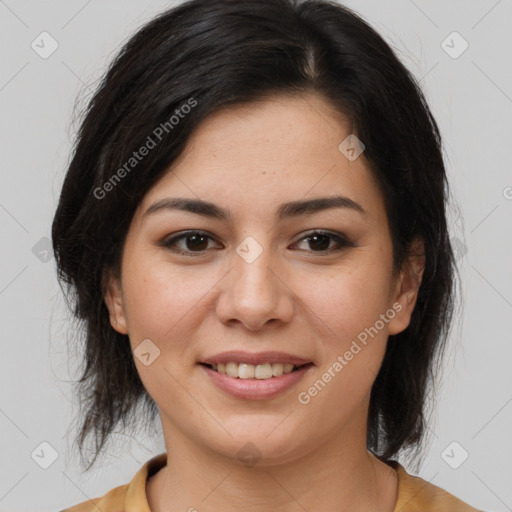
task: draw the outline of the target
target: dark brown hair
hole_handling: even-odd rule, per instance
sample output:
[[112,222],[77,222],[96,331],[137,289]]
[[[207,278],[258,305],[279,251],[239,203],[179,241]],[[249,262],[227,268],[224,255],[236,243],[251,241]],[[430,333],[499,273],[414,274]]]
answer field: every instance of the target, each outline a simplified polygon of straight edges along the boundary
[[[78,384],[82,419],[77,442],[82,456],[87,435],[94,434],[94,458],[88,470],[117,426],[141,424],[141,414],[135,414],[137,404],[144,403],[143,421],[152,422],[159,410],[139,379],[128,338],[112,329],[104,299],[107,272],[119,273],[123,243],[134,212],[148,190],[161,178],[183,150],[191,134],[202,120],[217,110],[279,94],[319,93],[351,120],[354,132],[365,144],[365,155],[382,190],[391,230],[395,269],[402,269],[416,236],[423,240],[426,265],[410,325],[402,332],[389,338],[384,361],[372,389],[368,421],[368,448],[386,460],[406,448],[420,448],[425,432],[427,398],[436,356],[440,356],[450,328],[454,299],[453,288],[456,269],[445,215],[448,191],[439,130],[417,82],[380,35],[352,11],[330,0],[189,0],[153,18],[128,41],[111,64],[84,113],[52,226],[52,238],[60,283],[84,334],[84,369]],[[135,151],[153,138],[158,127],[159,141],[145,157],[130,167],[125,166]]]

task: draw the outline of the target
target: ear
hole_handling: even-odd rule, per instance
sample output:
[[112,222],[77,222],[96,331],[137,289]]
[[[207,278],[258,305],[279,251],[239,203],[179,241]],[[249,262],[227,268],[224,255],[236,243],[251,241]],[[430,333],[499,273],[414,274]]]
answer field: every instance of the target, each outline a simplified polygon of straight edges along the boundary
[[128,329],[125,315],[124,302],[120,279],[111,275],[109,275],[107,279],[106,292],[104,298],[106,305],[110,315],[110,322],[113,329],[122,334],[128,334]]
[[417,237],[413,241],[410,245],[409,251],[409,255],[400,274],[395,288],[393,304],[397,306],[393,308],[396,312],[395,316],[389,323],[389,329],[388,333],[392,335],[400,333],[408,327],[417,299],[423,275],[425,264],[424,244],[422,239]]

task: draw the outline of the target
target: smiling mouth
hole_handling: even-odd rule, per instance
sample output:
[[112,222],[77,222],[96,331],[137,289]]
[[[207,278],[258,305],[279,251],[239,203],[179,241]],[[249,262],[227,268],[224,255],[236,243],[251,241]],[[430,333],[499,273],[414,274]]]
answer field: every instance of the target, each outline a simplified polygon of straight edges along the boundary
[[281,375],[292,373],[301,368],[314,364],[312,362],[301,365],[294,365],[290,363],[267,363],[255,365],[250,364],[230,362],[230,363],[209,364],[205,363],[199,363],[217,372],[233,378],[248,379],[256,379],[263,380],[283,376]]

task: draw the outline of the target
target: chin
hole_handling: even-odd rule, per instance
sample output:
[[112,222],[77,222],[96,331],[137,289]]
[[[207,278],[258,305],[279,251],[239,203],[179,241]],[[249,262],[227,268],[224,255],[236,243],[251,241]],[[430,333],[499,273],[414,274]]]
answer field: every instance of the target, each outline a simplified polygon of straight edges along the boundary
[[282,427],[276,427],[280,422],[275,420],[268,423],[268,429],[259,422],[259,428],[254,428],[254,422],[246,430],[239,429],[235,431],[225,428],[232,436],[225,436],[223,440],[218,440],[209,444],[210,448],[225,457],[250,467],[273,466],[282,465],[297,459],[305,454],[305,439],[300,439],[298,435],[292,433],[285,429],[278,435],[277,430]]

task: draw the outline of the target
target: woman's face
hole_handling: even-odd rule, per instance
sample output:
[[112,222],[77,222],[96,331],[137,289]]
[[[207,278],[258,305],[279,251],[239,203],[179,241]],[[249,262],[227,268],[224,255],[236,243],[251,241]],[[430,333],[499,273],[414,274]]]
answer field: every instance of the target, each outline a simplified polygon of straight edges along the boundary
[[[203,122],[190,139],[185,152],[168,173],[148,192],[134,215],[124,246],[120,283],[112,278],[106,298],[114,329],[128,335],[142,382],[158,406],[167,442],[180,439],[231,458],[240,457],[240,450],[253,450],[268,463],[291,460],[335,443],[349,441],[366,447],[366,423],[370,392],[384,356],[388,335],[400,332],[408,325],[417,294],[417,285],[407,274],[393,275],[392,246],[383,199],[363,155],[339,145],[350,135],[347,121],[319,96],[311,94],[294,97],[278,97],[216,113]],[[268,351],[282,352],[312,363],[297,380],[286,376],[250,380],[221,375],[205,368],[203,361],[230,350],[258,354]],[[226,213],[225,217],[211,215],[212,207],[197,207],[195,213],[169,205],[176,198],[205,202]],[[329,208],[297,207],[296,203],[337,196],[348,198]],[[248,389],[233,394],[215,382],[229,380]],[[289,383],[287,389],[277,389],[274,379]],[[277,356],[266,356],[268,363],[285,362]],[[265,395],[263,386],[275,390]]]

